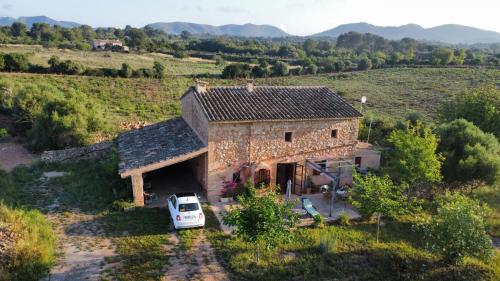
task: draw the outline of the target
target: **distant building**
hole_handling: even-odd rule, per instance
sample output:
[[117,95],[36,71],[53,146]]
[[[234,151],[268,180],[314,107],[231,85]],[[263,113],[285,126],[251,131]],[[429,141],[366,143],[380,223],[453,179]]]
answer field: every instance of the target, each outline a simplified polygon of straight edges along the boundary
[[103,50],[120,51],[124,51],[128,53],[129,49],[128,47],[123,45],[123,43],[119,40],[99,39],[94,39],[96,40],[92,40],[91,44],[93,50]]

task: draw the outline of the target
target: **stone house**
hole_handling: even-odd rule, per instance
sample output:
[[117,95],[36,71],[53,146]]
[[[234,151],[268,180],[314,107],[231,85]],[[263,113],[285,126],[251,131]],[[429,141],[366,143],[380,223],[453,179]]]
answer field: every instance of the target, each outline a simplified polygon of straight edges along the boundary
[[219,200],[225,182],[241,182],[252,181],[256,184],[279,185],[284,193],[287,183],[291,184],[292,192],[298,195],[308,192],[314,192],[314,179],[326,181],[337,178],[342,182],[349,183],[352,179],[350,166],[344,176],[335,177],[334,172],[341,175],[346,163],[354,163],[358,132],[358,124],[362,115],[339,95],[326,87],[286,87],[254,86],[251,82],[244,86],[218,87],[210,87],[205,83],[198,82],[195,86],[189,88],[181,98],[182,106],[182,116],[139,129],[123,133],[118,137],[118,149],[120,158],[119,171],[122,178],[131,177],[135,204],[141,207],[144,203],[143,190],[143,174],[186,161],[192,170],[192,174],[201,187],[203,193],[209,201]]
[[118,50],[128,52],[129,48],[128,47],[123,45],[123,44],[120,40],[104,39],[95,39],[91,41],[91,45],[93,50],[101,51],[106,50]]

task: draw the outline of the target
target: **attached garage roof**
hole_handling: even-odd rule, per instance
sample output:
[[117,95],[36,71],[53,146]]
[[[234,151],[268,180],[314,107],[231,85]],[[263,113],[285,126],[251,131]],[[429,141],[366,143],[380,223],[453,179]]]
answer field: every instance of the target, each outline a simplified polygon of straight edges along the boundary
[[186,157],[199,155],[206,152],[206,145],[200,140],[196,134],[184,120],[179,117],[120,134],[118,138],[119,166],[119,173],[123,176],[138,169],[143,169],[153,165],[158,166],[154,169],[161,168],[163,162],[166,167],[167,166],[175,163],[177,159],[182,159],[187,160]]
[[209,121],[251,121],[274,120],[297,120],[320,119],[355,118],[363,116],[358,111],[339,95],[326,87],[305,86],[300,87],[294,86],[290,87],[278,86],[252,86],[251,88],[244,86],[219,87],[207,88],[203,91],[198,91],[194,87],[194,97],[199,103],[206,114]]

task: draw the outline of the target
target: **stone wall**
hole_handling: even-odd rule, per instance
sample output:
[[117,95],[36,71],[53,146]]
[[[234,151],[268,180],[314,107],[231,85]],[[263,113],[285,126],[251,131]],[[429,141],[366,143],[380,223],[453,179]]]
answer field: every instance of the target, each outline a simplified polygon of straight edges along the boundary
[[204,143],[208,143],[208,120],[206,116],[205,116],[201,107],[194,99],[193,95],[189,92],[181,99],[182,105],[182,117],[197,134]]
[[[219,197],[223,177],[230,178],[235,171],[244,163],[250,162],[267,166],[271,171],[271,183],[275,183],[277,163],[298,163],[304,165],[306,160],[337,159],[341,157],[354,159],[354,150],[357,142],[358,128],[358,119],[345,119],[343,120],[301,121],[286,121],[243,123],[211,123],[208,138],[208,199]],[[285,132],[292,132],[292,142],[285,142]],[[337,138],[332,138],[332,130],[338,130]]]
[[80,160],[82,159],[97,158],[101,157],[111,151],[114,143],[111,141],[107,141],[84,147],[72,148],[60,150],[46,151],[42,153],[41,158],[42,161],[49,163],[68,161]]

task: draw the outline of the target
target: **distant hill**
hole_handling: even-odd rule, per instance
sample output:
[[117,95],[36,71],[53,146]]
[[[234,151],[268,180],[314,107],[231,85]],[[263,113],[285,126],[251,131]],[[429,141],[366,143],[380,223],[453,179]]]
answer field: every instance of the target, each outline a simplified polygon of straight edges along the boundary
[[25,24],[30,28],[34,23],[46,23],[50,25],[58,25],[62,27],[71,28],[80,26],[81,24],[75,22],[63,21],[54,20],[54,19],[44,16],[35,16],[31,17],[20,17],[16,19],[11,17],[0,17],[0,26],[10,25],[15,22],[21,22]]
[[370,33],[384,37],[388,39],[397,40],[407,37],[419,40],[432,41],[437,41],[445,43],[456,44],[463,43],[467,44],[482,43],[495,43],[500,42],[500,33],[489,31],[467,26],[453,24],[449,24],[428,28],[424,28],[415,24],[409,24],[401,26],[377,26],[366,23],[354,23],[350,24],[345,24],[329,30],[313,35],[317,37],[337,37],[342,34],[352,31],[362,33]]
[[261,25],[249,24],[239,25],[233,24],[217,26],[184,22],[171,22],[167,23],[153,23],[146,26],[163,31],[170,34],[179,34],[184,30],[194,34],[226,35],[229,36],[254,37],[283,37],[290,36],[289,34],[278,28],[270,25]]

